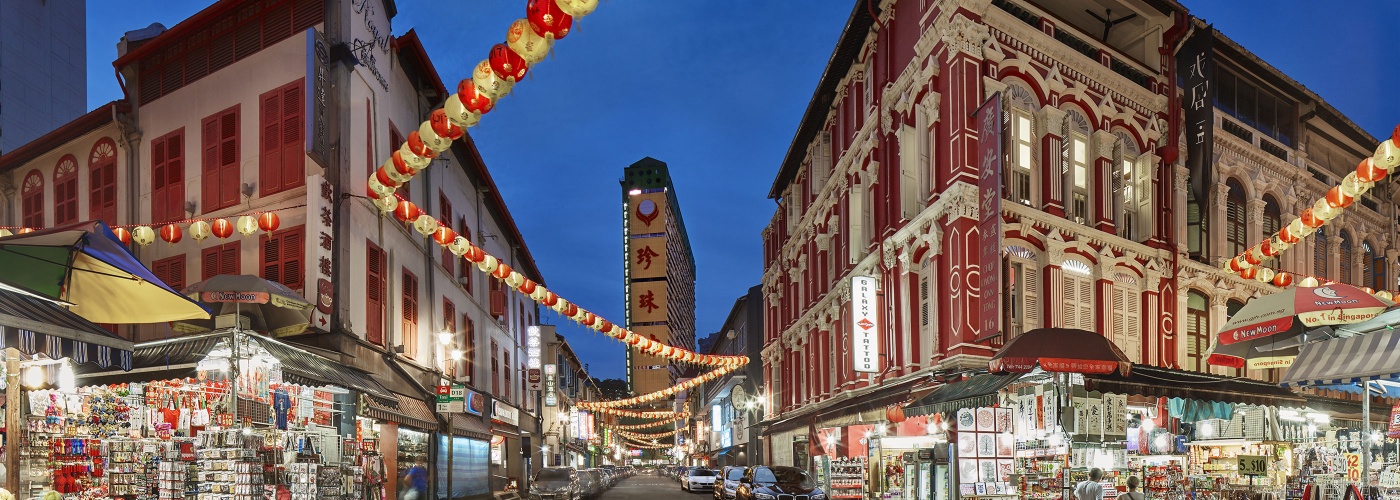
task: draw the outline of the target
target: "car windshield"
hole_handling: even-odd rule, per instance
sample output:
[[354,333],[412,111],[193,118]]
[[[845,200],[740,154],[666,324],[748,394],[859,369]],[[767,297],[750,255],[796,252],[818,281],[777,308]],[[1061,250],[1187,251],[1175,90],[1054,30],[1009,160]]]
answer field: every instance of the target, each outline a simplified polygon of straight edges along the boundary
[[743,475],[744,471],[738,468],[734,468],[727,471],[726,480],[734,480],[736,481],[741,479]]
[[695,469],[690,471],[690,476],[713,476],[715,475],[713,471],[706,469]]
[[571,480],[569,469],[542,469],[537,475],[535,479],[536,482],[567,482]]
[[765,468],[756,469],[754,473],[754,478],[755,482],[763,484],[779,483],[790,484],[795,484],[806,489],[815,485],[810,476],[804,471],[794,468]]

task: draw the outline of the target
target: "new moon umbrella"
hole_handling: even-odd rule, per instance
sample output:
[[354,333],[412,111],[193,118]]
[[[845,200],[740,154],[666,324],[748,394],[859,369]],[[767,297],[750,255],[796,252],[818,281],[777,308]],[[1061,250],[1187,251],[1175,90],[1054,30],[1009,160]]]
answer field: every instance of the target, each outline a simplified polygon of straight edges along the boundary
[[[275,337],[302,333],[309,325],[311,304],[295,291],[279,283],[270,281],[254,275],[220,275],[189,286],[181,292],[190,298],[208,306],[219,315],[237,314],[249,317],[252,330],[266,332]],[[198,319],[173,322],[172,327],[178,331],[189,333],[199,333],[213,330],[215,325],[213,319]]]
[[1317,287],[1296,286],[1285,291],[1255,298],[1246,303],[1224,326],[1217,335],[1207,363],[1235,367],[1253,366],[1249,361],[1257,359],[1257,366],[1271,368],[1288,366],[1297,354],[1296,349],[1312,336],[1310,330],[1320,326],[1356,323],[1371,319],[1396,303],[1381,299],[1351,285],[1334,283]]
[[0,269],[5,269],[0,281],[19,290],[47,299],[67,303],[71,311],[94,323],[153,323],[209,317],[209,311],[163,283],[132,254],[103,223],[92,221],[0,238]]
[[989,370],[994,373],[1030,373],[1037,365],[1047,372],[1104,374],[1118,371],[1125,376],[1131,371],[1131,363],[1121,350],[1103,335],[1088,330],[1053,328],[1043,328],[1029,331],[1017,336],[1001,348],[989,361]]

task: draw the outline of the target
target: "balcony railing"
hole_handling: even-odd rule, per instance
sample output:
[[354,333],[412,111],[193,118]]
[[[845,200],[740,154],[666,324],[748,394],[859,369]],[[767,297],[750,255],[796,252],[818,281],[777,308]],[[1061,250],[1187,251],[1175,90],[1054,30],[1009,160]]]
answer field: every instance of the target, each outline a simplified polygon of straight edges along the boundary
[[1134,66],[1146,66],[1119,52],[1116,48],[1088,41],[1070,31],[1078,29],[1068,23],[1055,18],[1051,15],[1043,15],[1032,11],[1009,0],[992,0],[992,4],[1016,18],[1038,30],[1043,30],[1041,21],[1049,20],[1054,23],[1054,38],[1073,50],[1095,61],[1100,61],[1100,50],[1106,52],[1109,57],[1109,69],[1144,88],[1152,90],[1152,76],[1147,72]]
[[1225,131],[1247,142],[1252,143],[1254,142],[1254,133],[1240,124],[1228,119],[1222,119],[1221,127]]

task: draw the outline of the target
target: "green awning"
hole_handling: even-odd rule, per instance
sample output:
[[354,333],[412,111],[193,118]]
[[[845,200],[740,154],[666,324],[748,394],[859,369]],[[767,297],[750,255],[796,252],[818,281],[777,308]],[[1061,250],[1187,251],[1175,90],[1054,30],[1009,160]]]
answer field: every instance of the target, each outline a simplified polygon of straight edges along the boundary
[[997,402],[996,393],[1024,375],[1019,373],[1005,374],[991,374],[983,373],[964,380],[944,385],[907,406],[904,412],[906,416],[915,416],[954,412],[963,408],[976,408],[993,406]]

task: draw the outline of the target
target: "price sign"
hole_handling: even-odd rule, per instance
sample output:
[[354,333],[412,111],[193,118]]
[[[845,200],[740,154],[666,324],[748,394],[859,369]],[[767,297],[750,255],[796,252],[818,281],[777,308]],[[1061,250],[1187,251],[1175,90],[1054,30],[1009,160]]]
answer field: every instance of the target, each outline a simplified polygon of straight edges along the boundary
[[1264,476],[1268,474],[1268,468],[1266,456],[1239,455],[1238,460],[1238,474],[1245,476]]
[[1346,462],[1346,477],[1349,482],[1360,482],[1362,473],[1361,470],[1361,455],[1358,453],[1346,453],[1344,455]]

